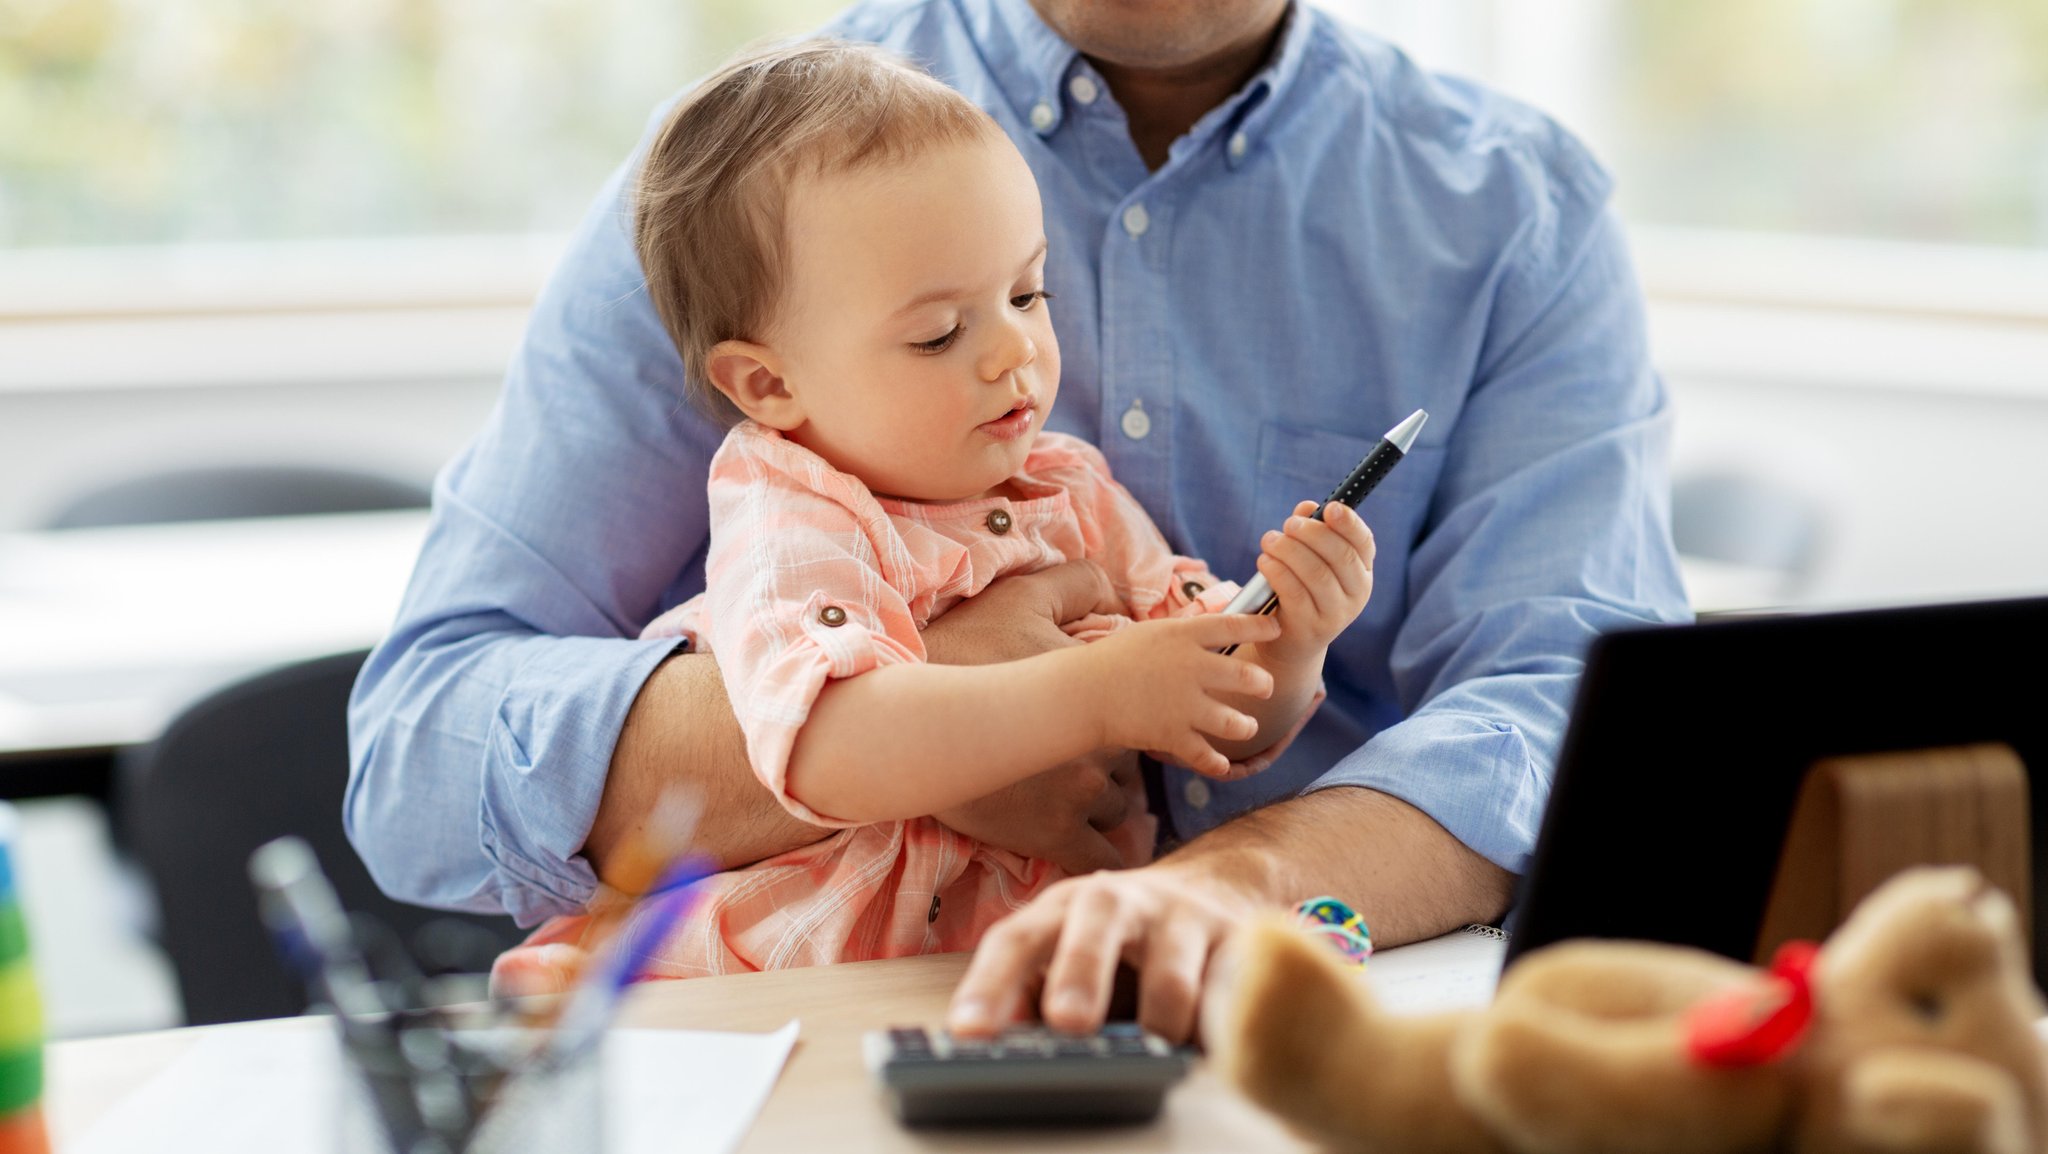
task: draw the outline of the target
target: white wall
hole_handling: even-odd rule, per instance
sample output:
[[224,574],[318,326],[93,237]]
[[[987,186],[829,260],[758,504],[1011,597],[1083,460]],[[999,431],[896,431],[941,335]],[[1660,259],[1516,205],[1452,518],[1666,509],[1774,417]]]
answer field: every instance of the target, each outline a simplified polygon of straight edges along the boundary
[[[1881,317],[1846,320],[1799,309],[1731,309],[1653,298],[1652,335],[1678,404],[1678,464],[1685,469],[1737,461],[1815,495],[1837,515],[1834,542],[1803,602],[1844,604],[2048,591],[2048,331],[2007,322],[1940,324],[1916,335]],[[29,527],[67,494],[109,479],[180,464],[230,460],[353,463],[425,481],[471,436],[487,415],[518,332],[518,311],[502,309],[467,327],[368,314],[296,329],[265,351],[262,320],[225,360],[220,338],[185,345],[176,320],[160,321],[156,349],[67,331],[69,355],[54,362],[20,325],[0,325],[0,530]]]

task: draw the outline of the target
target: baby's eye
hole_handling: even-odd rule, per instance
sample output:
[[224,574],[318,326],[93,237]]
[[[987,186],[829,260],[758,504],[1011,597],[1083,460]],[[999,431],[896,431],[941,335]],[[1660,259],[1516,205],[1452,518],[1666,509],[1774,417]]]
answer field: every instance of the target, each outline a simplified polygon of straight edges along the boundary
[[1052,299],[1053,294],[1043,290],[1037,290],[1012,298],[1010,304],[1021,311],[1028,311],[1040,300],[1047,300]]
[[962,326],[956,324],[953,328],[943,335],[928,341],[912,342],[911,347],[921,353],[934,354],[943,352],[953,344],[962,330]]

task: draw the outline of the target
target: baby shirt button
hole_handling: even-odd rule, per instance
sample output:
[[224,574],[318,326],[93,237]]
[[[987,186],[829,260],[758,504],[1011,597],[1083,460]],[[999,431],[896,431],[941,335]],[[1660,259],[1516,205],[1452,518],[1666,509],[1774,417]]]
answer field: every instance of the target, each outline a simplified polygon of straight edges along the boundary
[[827,627],[840,627],[847,621],[847,615],[844,609],[835,605],[828,605],[821,609],[819,615],[820,622]]
[[1008,511],[998,508],[989,513],[986,520],[986,524],[989,530],[997,535],[1003,535],[1008,533],[1012,526],[1012,517]]
[[1198,598],[1204,590],[1201,584],[1192,580],[1183,583],[1182,591],[1187,598],[1192,601]]
[[1193,808],[1198,810],[1205,809],[1212,799],[1212,792],[1207,782],[1200,778],[1193,778],[1185,783],[1183,794],[1185,801]]

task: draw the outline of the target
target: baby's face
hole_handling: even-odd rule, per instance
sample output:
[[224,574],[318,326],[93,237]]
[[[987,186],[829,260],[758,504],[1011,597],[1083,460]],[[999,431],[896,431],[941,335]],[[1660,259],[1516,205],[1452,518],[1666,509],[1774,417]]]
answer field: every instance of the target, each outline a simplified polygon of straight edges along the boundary
[[1039,195],[1027,165],[1007,140],[995,137],[933,148],[907,161],[799,182],[789,195],[786,285],[767,342],[780,358],[785,386],[801,402],[804,422],[786,434],[881,494],[922,501],[960,500],[985,495],[1019,470],[1057,395],[1060,355],[1042,292],[1046,244]]

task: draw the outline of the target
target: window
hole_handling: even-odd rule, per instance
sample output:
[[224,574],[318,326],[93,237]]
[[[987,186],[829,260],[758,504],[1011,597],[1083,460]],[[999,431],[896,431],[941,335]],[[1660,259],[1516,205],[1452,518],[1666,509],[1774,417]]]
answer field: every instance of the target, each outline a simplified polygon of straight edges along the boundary
[[1619,176],[1619,203],[1630,220],[1645,224],[2048,249],[2048,5],[2036,0],[1397,0],[1332,0],[1331,7],[1402,44],[1427,64],[1491,81],[1551,111],[1588,139]]
[[832,0],[52,0],[9,0],[0,6],[0,248],[560,231],[574,223],[607,173],[624,157],[656,104],[741,42],[816,26],[840,5]]

